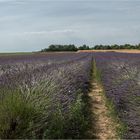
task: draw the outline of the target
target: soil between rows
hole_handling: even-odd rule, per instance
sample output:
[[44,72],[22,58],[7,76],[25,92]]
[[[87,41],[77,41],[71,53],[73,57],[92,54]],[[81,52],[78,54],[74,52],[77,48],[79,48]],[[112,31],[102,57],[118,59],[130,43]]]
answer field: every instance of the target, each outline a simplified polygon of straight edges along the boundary
[[117,138],[116,125],[112,119],[111,115],[110,117],[109,115],[109,111],[106,105],[106,101],[103,91],[102,87],[99,83],[94,80],[92,83],[92,89],[90,93],[89,94],[90,102],[91,106],[91,110],[93,118],[94,122],[93,120],[92,128],[89,132],[89,134],[92,136],[90,137],[94,137],[98,139],[115,139]]

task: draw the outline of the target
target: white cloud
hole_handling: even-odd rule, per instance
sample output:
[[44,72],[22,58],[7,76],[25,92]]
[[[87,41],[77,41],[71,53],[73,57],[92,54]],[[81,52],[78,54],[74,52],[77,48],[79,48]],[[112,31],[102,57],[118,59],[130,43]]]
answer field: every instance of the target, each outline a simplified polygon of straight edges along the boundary
[[14,33],[14,35],[21,36],[27,36],[25,35],[32,36],[44,36],[48,35],[61,34],[62,35],[63,34],[76,33],[77,31],[76,30],[68,29],[64,29],[62,30],[58,30],[44,31],[32,31],[20,32]]

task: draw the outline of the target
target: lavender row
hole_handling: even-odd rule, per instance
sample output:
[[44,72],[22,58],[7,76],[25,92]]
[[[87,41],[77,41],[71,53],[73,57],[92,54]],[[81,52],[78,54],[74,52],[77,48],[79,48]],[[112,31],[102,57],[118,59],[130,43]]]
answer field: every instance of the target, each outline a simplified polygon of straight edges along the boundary
[[140,56],[139,54],[135,54],[115,53],[112,52],[108,53],[96,53],[95,56],[96,63],[97,67],[101,72],[101,78],[107,97],[113,101],[117,109],[117,111],[121,120],[126,124],[128,128],[127,131],[128,131],[125,135],[124,133],[124,138],[128,139],[128,138],[132,139],[136,139],[140,138],[140,110],[140,60]]
[[33,69],[42,66],[46,66],[46,65],[50,67],[52,65],[63,63],[65,63],[76,59],[81,57],[82,54],[83,56],[86,54],[71,53],[67,53],[60,55],[62,54],[56,53],[52,54],[46,53],[48,54],[37,54],[18,56],[19,55],[11,56],[0,56],[0,76],[4,74],[14,74],[20,71],[28,69]]

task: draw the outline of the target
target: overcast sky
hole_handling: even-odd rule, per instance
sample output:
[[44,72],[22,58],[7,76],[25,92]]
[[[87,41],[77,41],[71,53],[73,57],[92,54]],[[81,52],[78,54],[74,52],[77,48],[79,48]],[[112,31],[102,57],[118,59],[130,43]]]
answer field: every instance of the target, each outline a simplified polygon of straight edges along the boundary
[[51,44],[72,44],[79,45],[86,44],[92,46],[96,44],[121,44],[128,43],[135,44],[140,43],[140,0],[0,0],[0,52],[17,51],[34,51],[39,50],[46,47]]

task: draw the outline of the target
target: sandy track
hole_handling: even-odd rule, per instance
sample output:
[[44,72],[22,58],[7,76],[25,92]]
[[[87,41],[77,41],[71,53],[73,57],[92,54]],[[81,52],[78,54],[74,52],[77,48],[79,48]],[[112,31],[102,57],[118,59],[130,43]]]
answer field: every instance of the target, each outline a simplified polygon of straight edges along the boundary
[[92,138],[92,136],[98,139],[104,140],[109,139],[115,139],[117,138],[116,129],[116,124],[114,124],[114,122],[111,117],[110,115],[109,117],[109,111],[107,107],[106,106],[106,102],[105,98],[103,94],[103,90],[100,85],[101,84],[98,84],[95,80],[92,84],[93,88],[91,92],[89,94],[90,99],[91,103],[90,102],[91,106],[92,109],[91,110],[93,114],[93,121],[94,119],[92,126],[93,124],[93,129],[89,132],[91,136]]

